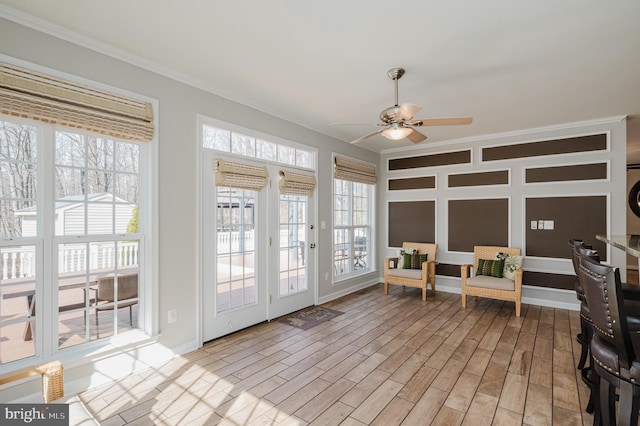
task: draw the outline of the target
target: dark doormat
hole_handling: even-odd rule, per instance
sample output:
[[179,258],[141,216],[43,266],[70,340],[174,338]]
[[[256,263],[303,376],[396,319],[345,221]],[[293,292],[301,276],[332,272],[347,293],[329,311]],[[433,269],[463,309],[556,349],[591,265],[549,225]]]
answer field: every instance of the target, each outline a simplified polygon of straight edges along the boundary
[[279,318],[278,321],[304,330],[307,330],[317,325],[343,314],[342,312],[318,306],[316,306],[311,308],[305,309],[289,315]]

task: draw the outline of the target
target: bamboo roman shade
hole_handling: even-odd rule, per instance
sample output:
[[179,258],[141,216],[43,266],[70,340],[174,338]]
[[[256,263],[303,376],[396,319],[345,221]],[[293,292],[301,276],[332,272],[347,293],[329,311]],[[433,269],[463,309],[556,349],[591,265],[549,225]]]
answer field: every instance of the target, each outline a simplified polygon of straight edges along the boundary
[[221,159],[213,159],[213,169],[215,177],[215,184],[219,186],[226,186],[235,188],[259,191],[266,185],[268,176],[267,168],[263,166],[258,166],[237,162],[233,162]]
[[310,173],[286,171],[287,170],[279,170],[280,179],[279,186],[281,194],[292,195],[299,195],[312,196],[316,184],[316,180],[314,175]]
[[6,63],[0,61],[0,113],[15,116],[82,129],[118,138],[137,141],[150,141],[154,132],[152,107],[150,103],[100,90]]
[[376,169],[375,165],[358,162],[344,157],[335,156],[334,178],[338,179],[367,184],[376,184],[377,180]]

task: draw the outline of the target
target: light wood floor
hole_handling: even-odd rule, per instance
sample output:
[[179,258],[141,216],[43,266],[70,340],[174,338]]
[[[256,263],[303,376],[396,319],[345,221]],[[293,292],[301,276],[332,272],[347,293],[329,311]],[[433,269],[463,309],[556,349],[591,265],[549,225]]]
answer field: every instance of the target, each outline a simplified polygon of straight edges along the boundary
[[521,318],[516,318],[513,303],[469,298],[466,311],[460,308],[460,295],[439,292],[435,297],[430,291],[426,302],[421,301],[420,290],[391,286],[390,294],[385,296],[380,284],[324,305],[345,314],[305,331],[278,322],[264,323],[207,344],[201,349],[177,358],[163,366],[81,394],[80,398],[103,425],[190,425],[207,424],[242,425],[397,425],[484,425],[573,425],[592,424],[592,416],[584,411],[588,398],[587,389],[575,367],[580,352],[574,336],[579,332],[579,312],[523,304]]

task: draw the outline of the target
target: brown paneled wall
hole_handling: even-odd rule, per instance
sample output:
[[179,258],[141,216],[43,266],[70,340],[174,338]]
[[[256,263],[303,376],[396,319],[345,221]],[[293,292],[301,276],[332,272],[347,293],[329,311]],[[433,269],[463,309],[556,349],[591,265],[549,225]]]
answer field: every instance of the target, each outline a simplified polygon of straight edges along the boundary
[[603,133],[594,135],[567,138],[519,144],[506,145],[482,148],[482,161],[488,161],[503,160],[510,159],[563,154],[581,152],[607,150],[607,135]]
[[[555,258],[571,258],[567,240],[574,238],[580,239],[592,245],[599,251],[602,260],[606,260],[606,248],[604,244],[596,240],[595,235],[600,234],[606,234],[607,196],[577,196],[575,197],[564,197],[530,198],[526,199],[526,252],[527,256],[531,256]],[[531,229],[531,222],[541,220],[554,221],[553,229]]]
[[408,241],[430,243],[435,243],[435,201],[412,201],[410,202],[390,202],[388,211],[389,215],[389,239],[388,243],[389,247],[402,247],[403,242]]
[[591,180],[606,179],[608,175],[608,167],[607,163],[595,163],[593,164],[587,164],[564,166],[548,167],[530,168],[525,170],[525,183],[531,183],[553,182],[568,181]]
[[452,174],[448,176],[448,187],[458,187],[479,186],[490,185],[509,184],[509,170],[501,170],[498,171],[457,174]]
[[388,183],[388,188],[391,192],[391,190],[398,190],[421,189],[432,189],[436,187],[436,181],[435,176],[425,176],[423,177],[410,178],[396,179],[390,179]]
[[509,239],[509,200],[505,198],[493,199],[449,200],[448,205],[448,251],[472,252],[475,245],[484,245],[507,246]]
[[471,163],[471,151],[469,150],[462,151],[443,153],[403,158],[393,159],[389,160],[388,167],[389,170],[399,170],[417,168],[461,164],[466,164]]
[[[509,246],[510,232],[524,233],[523,251],[526,257],[569,259],[568,239],[579,238],[594,246],[606,262],[607,247],[595,238],[596,234],[607,234],[608,198],[606,194],[580,195],[572,191],[573,186],[564,182],[606,182],[609,177],[609,162],[603,158],[608,146],[608,132],[596,134],[494,146],[488,141],[484,147],[478,146],[481,158],[478,164],[472,163],[472,149],[392,159],[388,159],[388,171],[395,171],[389,180],[387,192],[417,189],[435,189],[437,200],[419,200],[388,202],[388,243],[390,247],[400,247],[403,241],[438,242],[441,251],[472,253],[475,245]],[[551,273],[525,271],[523,283],[527,285],[570,290],[574,290],[575,276]],[[436,229],[440,228],[435,222],[436,201],[447,202],[446,226],[446,241],[435,241]],[[510,203],[521,203],[524,197],[524,229],[510,229]],[[440,260],[436,270],[437,275],[460,278],[460,264],[444,263]],[[547,160],[533,158],[560,155],[569,158],[560,165],[548,165]],[[498,170],[482,170],[482,162],[505,160]],[[425,167],[423,176],[398,176],[402,171]],[[590,154],[582,161],[566,154],[593,153],[603,150],[603,156]],[[553,229],[532,229],[531,221],[549,224],[553,223]],[[512,182],[512,173],[523,174],[522,181]],[[553,188],[548,191],[539,192],[541,186],[552,182]],[[471,194],[463,189],[450,191],[446,188],[472,188]],[[406,192],[408,198],[416,198],[413,193]],[[521,188],[521,192],[513,191],[517,187]]]

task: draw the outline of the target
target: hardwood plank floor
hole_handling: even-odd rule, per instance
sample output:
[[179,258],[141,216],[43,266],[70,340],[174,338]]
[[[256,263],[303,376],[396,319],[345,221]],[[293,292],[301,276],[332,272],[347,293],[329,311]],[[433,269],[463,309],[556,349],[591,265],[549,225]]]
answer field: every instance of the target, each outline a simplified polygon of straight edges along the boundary
[[174,359],[162,366],[80,394],[80,398],[103,425],[369,425],[546,425],[553,424],[592,425],[593,417],[584,411],[588,398],[588,391],[575,367],[581,352],[575,337],[580,327],[579,312],[528,305],[522,305],[522,316],[516,319],[514,303],[469,298],[466,310],[460,307],[460,295],[429,292],[427,301],[421,301],[420,290],[392,286],[386,297],[380,284],[323,305],[345,313],[306,331],[275,321],[261,324],[208,343],[201,349]]

